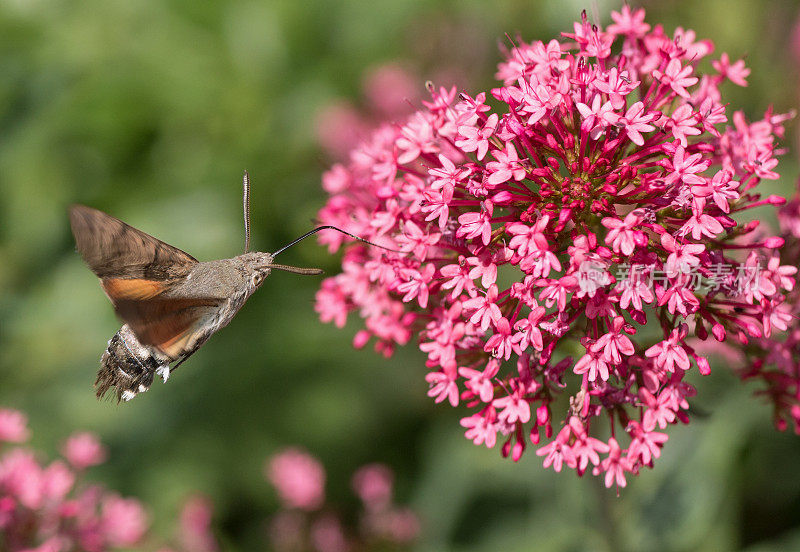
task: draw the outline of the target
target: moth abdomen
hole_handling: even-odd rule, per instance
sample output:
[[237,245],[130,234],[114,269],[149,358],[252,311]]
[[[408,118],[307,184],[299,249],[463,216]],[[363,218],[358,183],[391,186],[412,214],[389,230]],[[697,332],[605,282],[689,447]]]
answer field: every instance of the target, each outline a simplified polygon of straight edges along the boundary
[[112,337],[101,358],[101,366],[98,372],[95,384],[97,397],[102,398],[113,386],[118,401],[123,400],[128,401],[139,393],[147,391],[152,383],[155,375],[161,375],[166,380],[169,373],[168,363],[170,359],[152,348],[140,343],[132,331],[127,325],[123,325],[121,329]]

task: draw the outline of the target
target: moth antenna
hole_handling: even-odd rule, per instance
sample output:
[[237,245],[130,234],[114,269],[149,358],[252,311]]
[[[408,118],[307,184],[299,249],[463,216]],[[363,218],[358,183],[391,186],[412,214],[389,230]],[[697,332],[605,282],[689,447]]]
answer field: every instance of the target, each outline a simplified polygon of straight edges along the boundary
[[271,254],[274,257],[308,237],[322,230],[329,229],[335,230],[354,239],[372,246],[376,247],[397,253],[403,253],[403,252],[383,246],[377,244],[345,231],[337,227],[329,225],[322,225],[308,232]]
[[250,177],[246,169],[243,176],[243,206],[245,229],[245,242],[244,253],[249,252],[250,242]]

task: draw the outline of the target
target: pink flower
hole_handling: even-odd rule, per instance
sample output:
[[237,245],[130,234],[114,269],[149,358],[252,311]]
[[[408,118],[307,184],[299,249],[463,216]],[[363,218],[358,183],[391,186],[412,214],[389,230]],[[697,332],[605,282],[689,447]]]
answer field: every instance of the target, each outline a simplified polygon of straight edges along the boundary
[[421,308],[426,308],[429,296],[429,284],[433,278],[435,267],[431,264],[427,264],[421,272],[412,269],[408,273],[408,280],[397,285],[397,291],[405,294],[402,300],[405,302],[411,301],[416,297]]
[[689,273],[693,267],[699,265],[700,261],[697,255],[705,250],[705,246],[701,244],[679,244],[671,235],[664,233],[661,237],[662,248],[669,253],[665,266],[666,271],[669,276],[674,276],[681,274]]
[[369,71],[364,80],[364,90],[367,101],[382,115],[391,118],[408,114],[408,104],[418,99],[420,90],[419,79],[405,68],[396,64],[390,64],[381,65]]
[[502,317],[495,323],[495,333],[487,341],[484,347],[484,351],[492,353],[495,357],[506,360],[509,360],[513,352],[520,353],[519,349],[516,345],[510,324],[506,318]]
[[569,421],[569,426],[575,438],[575,440],[571,448],[570,455],[575,463],[577,471],[582,474],[587,469],[589,462],[596,467],[600,462],[599,454],[609,452],[609,446],[601,441],[588,435],[586,429],[576,416],[572,416]]
[[314,521],[311,528],[311,540],[314,550],[321,552],[345,552],[349,549],[341,522],[333,515],[326,514]]
[[613,105],[610,101],[601,104],[602,100],[600,94],[596,94],[593,99],[591,107],[583,103],[577,103],[576,106],[579,112],[584,119],[581,125],[581,129],[590,134],[590,137],[595,140],[600,137],[608,126],[616,124],[619,119],[619,115],[615,113]]
[[13,449],[0,459],[0,487],[9,495],[26,507],[34,510],[42,507],[44,499],[43,486],[43,471],[36,461],[31,451],[20,449]]
[[602,352],[605,361],[617,365],[622,362],[622,354],[627,355],[632,355],[635,350],[631,341],[622,331],[625,323],[623,317],[615,317],[611,331],[602,335],[589,349],[595,353]]
[[443,372],[432,372],[426,375],[426,380],[429,384],[428,396],[435,397],[435,402],[438,403],[447,399],[452,406],[457,406],[459,402],[459,394],[457,385],[455,379],[456,376],[451,369],[443,369]]
[[698,82],[698,78],[689,76],[693,72],[693,68],[689,65],[682,67],[679,59],[673,58],[668,64],[664,72],[656,69],[653,73],[654,77],[659,80],[664,84],[670,86],[675,93],[684,98],[689,98],[689,94],[686,90],[686,87],[694,85]]
[[519,332],[511,339],[518,345],[519,349],[524,351],[530,346],[539,351],[543,351],[543,339],[539,323],[544,316],[546,311],[543,307],[538,306],[534,306],[526,318],[519,320],[515,323],[514,328]]
[[269,461],[265,469],[265,474],[267,478],[277,490],[280,498],[287,507],[310,511],[318,509],[322,505],[324,498],[325,473],[321,464],[313,457],[301,450],[292,448],[288,448],[273,456]]
[[639,395],[646,409],[642,421],[642,427],[647,431],[651,431],[655,429],[656,425],[663,429],[669,424],[674,422],[676,418],[676,414],[671,395],[666,390],[661,392],[658,397],[654,397],[646,388],[639,389]]
[[147,517],[141,504],[133,499],[126,499],[112,495],[103,500],[101,518],[100,522],[104,537],[111,546],[118,547],[129,547],[137,543],[144,535],[147,525]]
[[450,159],[440,153],[438,156],[440,167],[435,167],[428,170],[429,174],[434,178],[431,183],[432,190],[442,190],[444,196],[452,197],[456,185],[462,184],[466,178],[470,173],[470,169],[457,167]]
[[345,102],[337,102],[326,106],[317,114],[315,122],[315,130],[318,141],[324,150],[333,157],[338,159],[345,158],[348,152],[359,144],[369,133],[369,124],[361,115],[354,106]]
[[644,145],[644,139],[641,132],[649,132],[655,129],[654,125],[647,124],[656,118],[656,113],[650,113],[644,114],[644,104],[641,102],[635,102],[627,111],[624,116],[620,117],[616,124],[624,128],[629,139],[635,144],[639,146]]
[[462,255],[458,259],[458,264],[451,264],[443,266],[440,271],[443,278],[450,278],[443,282],[441,286],[444,290],[452,289],[451,298],[455,299],[464,291],[471,292],[475,287],[473,280],[469,275],[471,271]]
[[9,409],[4,409],[0,408],[0,441],[13,442],[17,443],[26,441],[29,437],[29,432],[27,428],[27,417],[22,413],[18,411]]
[[612,67],[605,76],[605,80],[599,80],[595,81],[595,85],[599,91],[606,93],[610,96],[612,105],[614,110],[621,110],[625,104],[625,97],[633,91],[639,86],[640,81],[631,79],[627,71],[620,72],[617,67]]
[[684,224],[680,231],[681,235],[691,234],[693,239],[698,240],[705,236],[713,238],[725,230],[718,219],[702,212],[705,206],[705,200],[702,198],[697,198],[693,210],[693,215]]
[[[269,537],[273,548],[277,550],[312,550],[316,552],[347,552],[353,550],[378,548],[404,549],[419,533],[419,519],[410,509],[397,506],[393,501],[393,473],[386,465],[374,463],[363,466],[352,476],[352,487],[364,506],[357,519],[357,530],[352,528],[353,523],[345,524],[342,520],[348,518],[338,515],[333,504],[325,504],[320,513],[298,510],[283,510],[272,518],[269,529]],[[203,548],[187,546],[184,552],[214,550],[218,547],[207,529],[209,512],[203,511],[200,521],[204,535]]]
[[[527,124],[532,125],[538,122],[546,115],[549,110],[558,106],[562,99],[561,93],[553,88],[540,83],[537,76],[533,75],[529,80],[522,78],[519,80],[520,88],[512,87],[507,88],[507,92],[520,106],[519,113],[527,118]],[[489,117],[496,117],[495,113]]]
[[676,367],[687,371],[691,365],[687,353],[680,344],[688,333],[684,324],[681,328],[673,330],[668,339],[654,345],[645,351],[645,357],[655,357],[655,365],[659,368],[664,369],[670,372],[674,372]]
[[490,324],[496,324],[502,317],[501,311],[495,302],[498,296],[498,289],[496,285],[492,284],[487,291],[485,296],[480,295],[474,298],[463,302],[463,308],[474,312],[470,318],[470,322],[474,324],[479,324],[482,330],[487,330]]
[[397,146],[401,152],[397,159],[397,164],[405,164],[414,160],[422,154],[427,154],[438,153],[439,149],[435,144],[435,139],[431,118],[419,112],[414,114],[401,131],[402,137],[397,140]]
[[687,157],[685,148],[680,145],[676,147],[672,162],[672,171],[665,180],[665,184],[670,184],[677,181],[681,181],[691,185],[700,184],[704,184],[703,178],[697,174],[707,169],[710,165],[710,160],[702,160],[702,154],[698,152]]
[[736,84],[743,87],[747,86],[746,78],[750,73],[750,69],[746,68],[743,60],[739,60],[732,64],[730,63],[730,59],[727,53],[722,53],[720,60],[712,62],[712,66],[719,72],[721,76],[726,77]]
[[485,124],[482,128],[478,128],[471,126],[461,126],[458,130],[462,138],[456,139],[456,145],[461,148],[466,152],[471,152],[476,151],[478,160],[482,160],[488,151],[488,138],[494,134],[498,120],[497,114],[492,114],[487,120]]
[[559,433],[557,437],[548,444],[537,449],[536,454],[539,456],[545,456],[543,463],[545,468],[552,466],[556,472],[560,472],[565,461],[569,464],[575,462],[571,450],[567,445],[571,433],[570,426],[566,425]]
[[573,368],[574,373],[581,375],[588,372],[588,380],[592,382],[599,378],[606,382],[609,377],[609,366],[605,359],[605,355],[601,352],[595,352],[590,349],[586,354],[577,361]]
[[701,131],[697,126],[697,117],[693,110],[691,105],[685,104],[675,110],[670,117],[671,131],[675,139],[679,141],[681,146],[684,148],[688,147],[687,136],[693,136],[700,135]]
[[487,448],[493,448],[496,443],[496,436],[497,428],[495,422],[490,418],[485,415],[475,414],[473,416],[462,418],[460,422],[462,426],[467,428],[465,434],[466,438],[471,439],[475,445],[485,444]]
[[645,14],[645,9],[638,9],[634,13],[626,3],[622,8],[621,13],[612,11],[611,14],[614,24],[608,26],[607,32],[611,34],[626,35],[635,38],[645,35],[650,29],[650,25],[644,22]]
[[484,402],[488,403],[492,400],[494,393],[494,385],[492,380],[496,375],[500,366],[500,362],[495,359],[490,359],[483,371],[479,371],[464,367],[458,369],[460,375],[468,379],[465,385]]
[[491,225],[491,218],[494,210],[491,202],[487,201],[483,202],[484,208],[479,213],[469,212],[459,216],[458,222],[461,226],[456,233],[457,237],[471,238],[480,237],[484,245],[488,245],[490,240],[492,228]]
[[393,473],[388,467],[382,464],[369,464],[362,467],[353,475],[352,482],[353,489],[369,510],[383,509],[391,502],[393,491]]
[[106,453],[105,449],[94,434],[87,432],[80,432],[74,434],[67,439],[62,448],[62,453],[72,466],[79,470],[95,465],[103,463],[106,458]]
[[62,461],[53,461],[42,473],[41,481],[42,489],[42,494],[45,500],[52,503],[58,503],[64,500],[72,488],[75,481],[75,475]]
[[602,219],[601,224],[610,230],[604,240],[611,245],[614,251],[627,256],[632,254],[636,245],[636,239],[639,225],[641,221],[641,217],[635,212],[630,212],[623,221],[613,217],[607,217]]
[[605,472],[604,484],[609,489],[614,483],[619,487],[625,487],[627,483],[625,475],[625,472],[631,472],[633,464],[629,459],[622,456],[622,450],[614,437],[609,439],[609,456],[601,462],[599,466],[595,467],[593,470],[594,475],[598,475]]
[[518,421],[523,424],[530,421],[531,415],[530,405],[524,397],[524,389],[518,387],[510,395],[493,400],[493,406],[500,411],[498,417],[500,421],[506,424],[513,424]]
[[185,501],[179,519],[179,539],[183,548],[187,551],[198,552],[215,552],[220,549],[211,530],[211,519],[213,511],[211,500],[201,496],[194,496]]
[[404,232],[399,236],[400,248],[402,251],[413,252],[420,261],[424,261],[427,255],[428,249],[439,241],[441,234],[424,231],[412,221],[408,221],[404,227]]
[[526,173],[525,169],[521,164],[516,150],[512,142],[507,142],[504,150],[494,150],[493,155],[497,161],[487,163],[486,167],[491,173],[488,178],[487,182],[492,185],[497,185],[507,181],[513,178],[516,181],[522,180]]

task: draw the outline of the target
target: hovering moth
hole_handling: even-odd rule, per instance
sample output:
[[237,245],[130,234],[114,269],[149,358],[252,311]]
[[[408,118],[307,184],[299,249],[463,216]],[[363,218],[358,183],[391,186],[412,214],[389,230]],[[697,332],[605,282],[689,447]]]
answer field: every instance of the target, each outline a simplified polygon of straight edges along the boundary
[[125,323],[112,338],[103,354],[95,385],[97,397],[101,398],[113,387],[118,400],[128,401],[140,393],[148,390],[156,375],[166,382],[171,372],[184,362],[216,332],[228,324],[250,296],[259,288],[273,269],[306,275],[321,274],[321,269],[289,266],[274,263],[276,255],[322,229],[333,229],[371,245],[377,245],[332,226],[319,226],[273,253],[250,252],[249,175],[245,172],[243,182],[244,193],[245,253],[229,259],[200,262],[189,254],[98,210],[81,205],[70,206],[70,220],[78,251],[88,266],[98,277],[117,314]]

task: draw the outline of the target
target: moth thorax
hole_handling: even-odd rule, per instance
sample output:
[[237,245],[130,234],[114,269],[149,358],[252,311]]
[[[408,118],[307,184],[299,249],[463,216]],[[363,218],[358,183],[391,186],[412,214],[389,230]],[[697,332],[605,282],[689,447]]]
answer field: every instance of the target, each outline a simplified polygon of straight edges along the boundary
[[101,364],[95,384],[97,396],[101,397],[113,387],[118,400],[129,400],[137,394],[148,390],[156,374],[167,378],[169,358],[150,347],[140,343],[128,325],[124,325],[109,341],[108,346],[101,358]]

